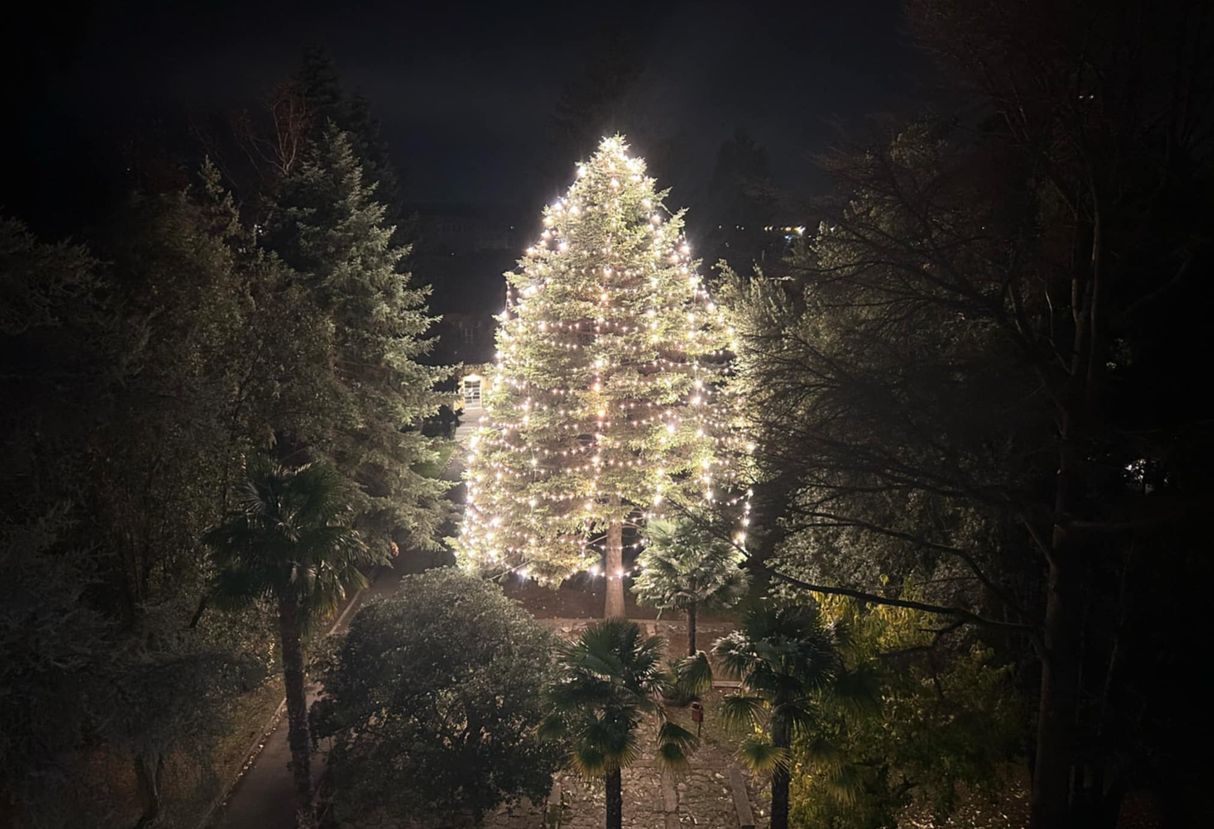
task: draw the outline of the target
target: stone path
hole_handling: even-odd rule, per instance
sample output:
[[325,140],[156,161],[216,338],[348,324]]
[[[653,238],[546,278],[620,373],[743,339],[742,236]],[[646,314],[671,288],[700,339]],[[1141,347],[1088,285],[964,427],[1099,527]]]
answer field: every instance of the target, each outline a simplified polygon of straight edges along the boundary
[[[623,772],[624,825],[641,829],[678,829],[698,826],[716,829],[766,829],[768,822],[764,810],[755,805],[767,803],[762,783],[740,768],[726,749],[706,738],[687,771],[677,776],[661,772],[654,763],[652,741],[645,744],[640,761]],[[294,829],[293,790],[286,764],[289,759],[284,724],[266,737],[263,748],[209,825],[221,829]],[[586,781],[569,772],[558,775],[548,804],[520,803],[487,819],[484,829],[594,829],[604,824],[605,798],[601,781]],[[686,641],[684,625],[672,621],[638,620],[647,633],[666,636],[671,655],[683,652]],[[597,619],[551,618],[541,620],[561,636],[571,638]],[[400,574],[386,569],[357,604],[391,593],[396,589]],[[712,622],[700,625],[699,640],[703,648],[732,627],[728,624]],[[318,776],[323,767],[323,755],[314,757],[313,770]],[[712,731],[712,704],[707,705],[706,729]],[[545,821],[559,813],[559,823]]]
[[[640,829],[674,829],[697,826],[715,829],[765,829],[768,825],[767,814],[753,806],[763,794],[762,788],[720,747],[705,743],[694,757],[689,770],[677,776],[661,772],[654,764],[651,751],[647,750],[640,761],[623,772],[623,825]],[[541,829],[558,826],[562,829],[595,829],[604,823],[605,798],[602,781],[587,781],[569,773],[563,773],[557,777],[548,805],[548,816],[559,810],[560,823],[545,823],[545,808],[525,802],[503,810],[485,822],[486,829]]]
[[[769,823],[765,810],[756,804],[766,804],[765,783],[740,768],[730,752],[708,736],[714,730],[712,702],[706,706],[706,738],[683,774],[664,773],[654,764],[652,739],[645,743],[641,759],[623,772],[623,825],[640,829],[676,829],[699,826],[715,829],[765,829]],[[567,771],[557,777],[547,804],[522,803],[503,810],[485,822],[486,829],[595,829],[604,823],[605,797],[602,781],[587,781]],[[673,646],[678,642],[685,642],[685,632],[679,623],[641,621],[647,632],[666,636]],[[545,621],[562,636],[573,636],[593,620],[575,619],[553,619]],[[731,628],[727,625],[702,625],[699,640],[707,644]],[[657,724],[646,730],[653,735]],[[560,822],[551,822],[558,813]]]
[[[264,736],[261,746],[229,793],[225,801],[207,821],[205,825],[217,829],[296,829],[294,785],[288,767],[290,757],[285,720],[280,706],[279,715],[271,731]],[[357,609],[370,600],[396,592],[401,574],[388,567],[377,572],[374,582],[345,609],[330,633],[341,631]],[[323,771],[324,759],[322,752],[313,755],[311,767],[315,785]],[[308,690],[308,705],[315,701],[318,687],[310,683]]]

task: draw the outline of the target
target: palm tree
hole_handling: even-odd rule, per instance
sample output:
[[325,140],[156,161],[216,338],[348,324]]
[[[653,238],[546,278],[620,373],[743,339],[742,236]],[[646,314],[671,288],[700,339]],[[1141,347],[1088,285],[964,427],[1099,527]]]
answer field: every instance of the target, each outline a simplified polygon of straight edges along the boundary
[[641,604],[664,610],[674,610],[686,613],[688,629],[688,656],[694,656],[697,651],[697,616],[700,610],[730,607],[745,596],[749,584],[748,575],[740,567],[741,555],[732,545],[705,532],[690,521],[651,520],[646,530],[646,547],[638,558],[641,573],[634,582],[633,590]]
[[287,708],[291,766],[301,812],[310,808],[312,793],[302,637],[309,623],[337,606],[350,590],[367,584],[357,565],[373,562],[357,531],[349,526],[349,510],[341,478],[329,467],[317,463],[290,469],[263,460],[253,465],[242,488],[239,506],[224,522],[207,533],[204,540],[212,550],[217,571],[213,593],[217,606],[240,607],[264,598],[276,603]]
[[742,753],[747,764],[758,771],[771,771],[771,829],[787,829],[789,804],[789,749],[794,735],[809,731],[820,695],[828,691],[844,673],[838,632],[822,623],[815,608],[799,607],[758,607],[748,613],[741,628],[716,641],[712,650],[724,673],[741,682],[741,689],[722,700],[721,713],[727,723],[762,727],[766,736],[752,735],[743,744]]
[[550,736],[561,736],[567,741],[570,762],[578,772],[588,777],[603,776],[606,795],[606,829],[620,829],[622,822],[622,770],[639,756],[639,729],[646,716],[656,716],[659,721],[657,759],[662,768],[682,769],[698,741],[691,732],[669,719],[660,697],[674,679],[660,664],[666,642],[660,637],[644,637],[636,623],[623,619],[609,619],[590,625],[575,642],[563,644],[558,652],[557,677],[546,693],[553,712],[543,729]]

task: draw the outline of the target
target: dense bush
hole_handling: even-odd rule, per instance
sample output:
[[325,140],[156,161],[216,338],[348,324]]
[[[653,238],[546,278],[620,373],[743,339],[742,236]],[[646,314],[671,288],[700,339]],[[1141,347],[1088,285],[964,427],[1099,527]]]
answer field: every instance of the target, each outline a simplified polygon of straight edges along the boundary
[[417,826],[471,825],[500,804],[524,796],[540,801],[547,793],[559,759],[555,747],[538,740],[537,729],[543,717],[540,690],[551,672],[552,637],[522,607],[505,597],[497,586],[449,568],[406,577],[397,596],[365,607],[353,618],[347,638],[323,670],[324,696],[312,708],[313,736],[335,740],[329,759],[329,790],[335,812],[343,818],[376,809]]

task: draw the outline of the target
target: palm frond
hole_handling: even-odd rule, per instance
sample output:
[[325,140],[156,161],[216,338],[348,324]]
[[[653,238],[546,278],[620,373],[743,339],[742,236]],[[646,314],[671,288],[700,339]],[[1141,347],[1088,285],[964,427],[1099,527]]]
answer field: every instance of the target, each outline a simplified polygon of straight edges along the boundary
[[758,660],[752,643],[743,631],[733,631],[715,642],[713,646],[713,654],[721,666],[725,674],[734,679],[742,679],[753,667]]
[[688,751],[676,743],[659,743],[655,755],[656,764],[664,770],[675,772],[683,772],[689,768]]
[[840,805],[846,807],[853,807],[858,803],[863,791],[863,782],[854,765],[844,763],[827,769],[826,774],[821,775],[820,779],[826,792],[830,798]]
[[557,710],[569,712],[608,705],[615,699],[610,683],[598,677],[578,674],[570,676],[565,679],[550,686],[548,690],[548,700]]
[[248,606],[265,592],[263,580],[255,573],[243,568],[232,567],[219,571],[214,581],[211,594],[212,600],[217,608],[229,610],[237,610]]
[[773,710],[773,718],[779,718],[788,723],[795,733],[804,734],[812,733],[818,720],[812,706],[805,700],[799,700],[794,702],[788,702],[780,705]]
[[296,469],[286,469],[263,457],[252,461],[239,500],[239,508],[202,537],[210,548],[217,568],[214,591],[218,601],[246,600],[249,596],[289,594],[309,611],[331,608],[351,591],[365,584],[365,578],[356,566],[368,559],[366,548],[359,534],[343,520],[348,516],[348,504],[340,476],[323,464],[313,464]]
[[667,721],[656,696],[673,681],[660,662],[665,643],[660,637],[645,637],[635,623],[616,619],[598,622],[588,627],[575,641],[558,646],[556,665],[559,678],[548,686],[545,696],[559,721],[546,724],[546,731],[563,737],[569,745],[569,763],[580,773],[591,777],[632,764],[640,755],[638,730],[647,713],[657,713],[664,723],[658,735],[660,762],[683,763],[698,741],[682,727]]
[[778,767],[787,765],[788,759],[788,749],[778,748],[767,738],[757,735],[752,735],[743,741],[739,749],[738,755],[746,766],[759,773],[769,773]]
[[705,653],[701,651],[694,656],[681,658],[673,663],[669,672],[673,681],[670,696],[680,698],[689,698],[701,696],[711,688],[713,677],[712,667]]
[[823,769],[832,770],[836,769],[848,762],[848,758],[840,748],[838,744],[820,735],[816,735],[804,742],[804,749],[806,756]]
[[690,750],[695,748],[699,743],[699,738],[689,730],[671,720],[666,720],[661,726],[658,733],[658,744],[672,743],[677,745],[681,748]]
[[557,740],[566,736],[569,732],[566,721],[561,717],[557,715],[549,715],[540,724],[538,730],[538,734],[541,739],[548,740]]
[[724,697],[720,704],[720,713],[723,721],[730,729],[751,728],[765,720],[767,707],[767,700],[760,696],[756,696],[740,694],[731,694]]
[[686,610],[692,607],[727,607],[737,602],[745,593],[748,586],[748,575],[739,567],[740,555],[734,548],[711,534],[695,521],[674,521],[657,519],[650,522],[645,531],[645,548],[637,559],[642,571],[634,583],[633,590],[642,604],[664,610]]
[[572,750],[570,761],[575,770],[582,775],[589,778],[597,777],[615,768],[610,764],[605,753],[599,747],[586,743],[578,743]]
[[578,727],[572,732],[572,742],[574,746],[575,764],[581,764],[577,756],[583,752],[599,757],[604,769],[622,768],[631,764],[639,755],[640,751],[635,722],[621,721],[612,722],[602,719],[591,718],[580,722]]

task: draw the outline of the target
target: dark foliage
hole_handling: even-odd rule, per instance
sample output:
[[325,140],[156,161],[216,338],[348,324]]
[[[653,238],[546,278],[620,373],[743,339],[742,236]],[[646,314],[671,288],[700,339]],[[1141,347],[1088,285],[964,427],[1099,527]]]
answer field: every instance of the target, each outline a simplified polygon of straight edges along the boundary
[[472,826],[500,804],[525,796],[542,803],[558,763],[558,748],[539,739],[536,732],[544,714],[540,691],[551,670],[552,637],[521,606],[505,597],[496,585],[449,568],[403,578],[399,595],[364,608],[354,617],[348,634],[323,672],[324,693],[311,712],[314,737],[334,739],[329,761],[328,789],[335,814],[343,818],[379,813],[412,826]]
[[1209,16],[1185,3],[1148,10],[1146,4],[1032,4],[1028,7],[925,3],[915,17],[928,45],[956,62],[978,96],[978,115],[912,124],[883,144],[837,154],[827,162],[845,194],[813,237],[794,254],[789,280],[738,284],[750,311],[744,360],[765,439],[761,463],[785,491],[782,574],[817,589],[843,586],[868,601],[907,601],[909,581],[928,586],[918,607],[979,626],[1020,665],[1022,686],[1039,707],[1032,729],[1033,827],[1113,826],[1127,788],[1149,781],[1175,805],[1196,791],[1188,744],[1170,713],[1173,694],[1198,695],[1209,685],[1195,671],[1161,683],[1164,667],[1184,658],[1153,620],[1177,617],[1210,573],[1198,513],[1212,501],[1210,410],[1193,386],[1209,305],[1211,171]]

